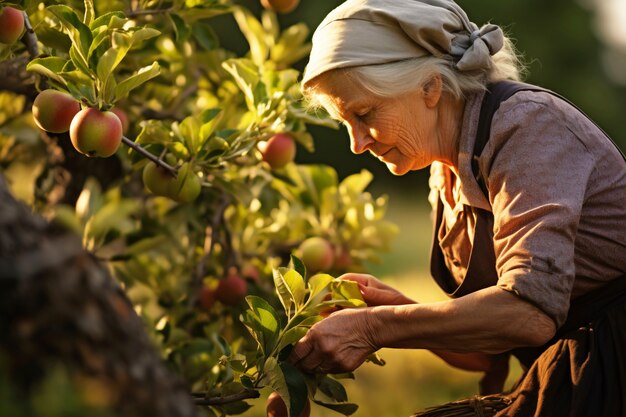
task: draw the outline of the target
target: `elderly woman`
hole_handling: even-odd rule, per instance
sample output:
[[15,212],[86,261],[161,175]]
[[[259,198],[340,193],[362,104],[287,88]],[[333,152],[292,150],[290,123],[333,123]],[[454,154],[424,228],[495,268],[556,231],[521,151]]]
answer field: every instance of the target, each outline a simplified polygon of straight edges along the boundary
[[371,152],[397,176],[430,166],[431,199],[436,219],[431,259],[432,276],[451,298],[444,302],[420,304],[369,275],[347,274],[342,278],[358,282],[368,308],[338,310],[314,326],[295,347],[290,359],[305,371],[330,373],[354,370],[373,352],[381,348],[411,348],[430,349],[452,365],[485,373],[481,386],[482,393],[500,392],[507,373],[508,355],[512,352],[527,369],[497,416],[626,416],[626,164],[620,151],[598,127],[571,104],[547,90],[503,80],[518,80],[520,71],[515,51],[499,27],[491,24],[478,28],[452,0],[348,0],[330,13],[314,33],[312,53],[303,80],[304,93],[347,127],[353,153]]

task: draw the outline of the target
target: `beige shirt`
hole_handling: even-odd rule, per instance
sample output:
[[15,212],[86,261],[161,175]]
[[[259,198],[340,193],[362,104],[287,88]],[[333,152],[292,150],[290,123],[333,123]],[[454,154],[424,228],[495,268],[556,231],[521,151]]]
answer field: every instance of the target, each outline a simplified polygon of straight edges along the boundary
[[566,317],[571,300],[626,272],[626,164],[618,150],[595,125],[566,103],[547,93],[524,91],[516,94],[503,103],[494,115],[490,138],[479,161],[489,192],[489,199],[485,198],[472,172],[471,161],[481,103],[484,93],[468,98],[463,118],[459,148],[459,179],[442,163],[431,164],[430,201],[442,198],[447,227],[439,231],[440,245],[448,266],[457,283],[463,280],[471,249],[474,219],[468,206],[478,207],[494,212],[494,243],[499,287],[515,293],[536,305],[561,325]]

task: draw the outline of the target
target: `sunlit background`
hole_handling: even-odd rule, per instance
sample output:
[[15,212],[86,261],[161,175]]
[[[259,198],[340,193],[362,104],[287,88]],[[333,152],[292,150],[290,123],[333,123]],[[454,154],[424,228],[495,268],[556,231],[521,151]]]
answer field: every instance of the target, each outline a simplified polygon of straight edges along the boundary
[[[529,0],[514,2],[495,0],[458,0],[471,19],[478,24],[492,22],[502,26],[523,54],[528,67],[527,81],[552,89],[568,97],[599,123],[622,148],[626,148],[626,130],[622,127],[626,114],[626,0]],[[366,156],[354,156],[349,153],[347,134],[344,130],[334,131],[323,128],[313,128],[318,150],[313,154],[299,152],[300,162],[330,162],[343,176],[364,168],[376,173],[372,192],[390,194],[389,218],[401,226],[393,251],[384,256],[381,265],[372,265],[371,271],[421,302],[444,299],[443,295],[430,280],[428,273],[428,253],[430,244],[431,224],[426,197],[428,172],[422,171],[395,178],[376,159]],[[478,374],[450,369],[431,353],[420,351],[405,351],[384,349],[381,354],[388,363],[383,368],[367,364],[356,372],[356,380],[346,383],[350,399],[360,405],[357,416],[406,416],[425,407],[440,404],[477,393]],[[280,17],[285,25],[304,20],[313,29],[329,11],[342,2],[325,0],[301,0],[300,6],[293,14]],[[251,417],[263,415],[263,405],[260,400],[257,406],[245,414]],[[312,416],[335,416],[339,415],[314,406]],[[516,362],[512,361],[512,375],[508,380],[509,387],[521,371]],[[254,10],[258,2],[251,0],[246,4]]]

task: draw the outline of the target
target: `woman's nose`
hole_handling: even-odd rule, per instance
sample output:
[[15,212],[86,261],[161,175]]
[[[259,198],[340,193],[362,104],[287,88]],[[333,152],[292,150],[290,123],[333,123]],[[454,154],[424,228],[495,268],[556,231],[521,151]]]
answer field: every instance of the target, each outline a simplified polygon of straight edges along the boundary
[[360,154],[368,150],[374,142],[371,136],[365,130],[356,128],[351,125],[347,125],[348,131],[350,138],[351,151],[355,154]]

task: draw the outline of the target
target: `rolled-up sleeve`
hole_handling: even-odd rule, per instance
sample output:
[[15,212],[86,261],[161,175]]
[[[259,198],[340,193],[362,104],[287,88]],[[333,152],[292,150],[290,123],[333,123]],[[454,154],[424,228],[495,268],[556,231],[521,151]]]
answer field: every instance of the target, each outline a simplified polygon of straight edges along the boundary
[[560,326],[566,318],[575,275],[574,252],[577,229],[585,196],[586,185],[594,166],[593,158],[584,145],[568,128],[566,120],[544,103],[527,101],[498,111],[502,120],[515,122],[495,122],[492,128],[492,137],[484,152],[492,155],[486,168],[489,197],[494,215],[494,244],[497,262],[498,286],[516,294],[540,308]]

